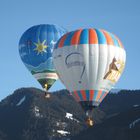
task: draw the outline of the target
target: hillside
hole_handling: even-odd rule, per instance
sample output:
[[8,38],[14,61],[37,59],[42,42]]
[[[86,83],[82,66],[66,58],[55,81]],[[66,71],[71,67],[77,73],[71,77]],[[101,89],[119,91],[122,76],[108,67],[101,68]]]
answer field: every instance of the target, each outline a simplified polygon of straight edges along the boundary
[[95,124],[92,128],[88,128],[84,120],[86,118],[85,114],[80,105],[76,103],[72,96],[71,96],[67,90],[63,90],[51,93],[51,98],[44,98],[44,91],[34,88],[22,88],[17,90],[12,94],[0,102],[0,140],[66,140],[70,139],[75,140],[87,140],[92,138],[94,140],[108,140],[113,139],[118,140],[139,140],[140,138],[139,132],[140,126],[140,91],[138,90],[131,91],[129,90],[121,90],[116,94],[109,94],[102,103],[98,109],[97,107],[94,111],[93,116]]
[[140,140],[140,106],[138,107],[134,107],[126,111],[122,112],[118,114],[116,114],[111,117],[107,119],[103,122],[94,126],[93,128],[90,128],[71,139],[72,140],[108,140]]
[[[44,96],[44,92],[38,89],[32,88],[21,88],[23,89],[16,90],[13,94],[9,96],[0,103],[0,132],[2,133],[2,137],[6,137],[6,140],[12,140],[10,139],[17,140],[33,140],[31,139],[37,140],[41,139],[42,140],[50,139],[51,137],[56,138],[60,138],[64,136],[74,135],[78,133],[84,129],[85,128],[84,119],[85,115],[81,108],[80,107],[73,99],[68,93],[66,90],[63,90],[57,94],[56,93],[52,94],[50,99],[46,99]],[[73,114],[73,115],[70,119],[68,113]],[[61,130],[63,133],[68,132],[65,134],[61,134]]]

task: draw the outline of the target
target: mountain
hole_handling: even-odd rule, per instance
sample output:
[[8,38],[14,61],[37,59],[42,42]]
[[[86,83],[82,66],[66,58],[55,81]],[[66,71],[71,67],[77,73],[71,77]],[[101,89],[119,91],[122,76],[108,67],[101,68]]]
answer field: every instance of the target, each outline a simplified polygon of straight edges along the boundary
[[44,98],[44,91],[34,88],[22,88],[17,90],[12,94],[7,97],[0,102],[0,140],[71,140],[93,140],[113,140],[139,140],[140,138],[139,132],[140,128],[140,90],[119,90],[117,94],[109,94],[101,104],[99,107],[94,109],[93,116],[95,125],[89,129],[85,122],[86,116],[80,105],[76,103],[76,102],[67,90],[62,90],[55,92],[51,93],[51,98]]
[[58,139],[62,137],[68,137],[77,134],[86,128],[84,120],[85,116],[85,115],[80,106],[74,101],[72,96],[65,90],[63,90],[57,93],[57,92],[52,93],[51,98],[48,99],[44,97],[44,91],[42,91],[38,89],[32,88],[24,88],[17,90],[11,95],[1,101],[0,106],[0,140],[2,139],[7,140],[45,140]]
[[140,140],[140,106],[138,107],[133,107],[132,109],[122,112],[111,117],[107,119],[103,122],[94,126],[95,127],[90,128],[76,136],[71,139],[72,140]]
[[121,91],[121,89],[117,89],[113,88],[113,90],[112,88],[110,92],[116,94],[114,93],[119,93],[117,92]]
[[121,90],[116,94],[113,93],[112,95],[111,93],[108,95],[106,97],[100,105],[99,108],[106,113],[106,117],[111,117],[111,116],[124,111],[131,109],[133,107],[139,106],[140,104],[140,90]]
[[104,116],[103,121],[95,125],[91,128],[89,128],[76,136],[74,136],[71,140],[117,140],[140,140],[140,90],[121,90],[117,93],[119,94],[109,94],[102,103],[98,109],[103,112],[104,112]]

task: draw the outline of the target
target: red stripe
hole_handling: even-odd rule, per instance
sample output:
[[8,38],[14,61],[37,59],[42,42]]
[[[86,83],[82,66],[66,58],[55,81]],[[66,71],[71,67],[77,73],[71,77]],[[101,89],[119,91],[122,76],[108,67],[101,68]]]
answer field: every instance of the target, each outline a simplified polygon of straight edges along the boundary
[[108,45],[114,45],[114,43],[111,36],[105,31],[103,30],[101,30],[105,36],[106,40]]
[[87,101],[85,90],[81,90],[80,92],[84,101]]
[[123,48],[124,48],[123,44],[122,43],[116,35],[114,35],[116,38],[118,42],[120,47]]
[[80,101],[80,97],[79,97],[77,92],[75,91],[74,90],[74,95],[77,101],[79,102]]
[[109,92],[105,92],[101,99],[100,100],[101,103],[102,101],[108,93]]
[[67,35],[66,33],[61,39],[58,45],[58,49],[59,48],[63,47],[65,39],[66,39]]
[[74,93],[74,92],[69,93],[72,95],[74,99],[78,102],[78,100],[75,94]]
[[90,101],[94,100],[93,99],[94,94],[94,90],[90,90],[89,93],[90,91]]
[[95,100],[98,101],[100,98],[102,94],[102,90],[100,90],[99,89],[98,94]]
[[89,29],[89,44],[98,44],[98,38],[95,30],[93,29]]
[[82,31],[82,29],[80,29],[76,31],[73,36],[71,40],[71,45],[78,45],[79,44],[80,36],[80,35]]

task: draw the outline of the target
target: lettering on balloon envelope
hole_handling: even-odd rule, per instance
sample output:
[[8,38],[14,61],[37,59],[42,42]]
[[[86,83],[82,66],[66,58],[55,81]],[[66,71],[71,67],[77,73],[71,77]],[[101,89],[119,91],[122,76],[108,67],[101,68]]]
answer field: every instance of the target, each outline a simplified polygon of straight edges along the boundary
[[[81,53],[77,52],[73,52],[69,54],[68,54],[65,59],[65,63],[68,69],[72,67],[78,66],[82,67],[82,71],[80,75],[80,77],[79,80],[80,78],[79,83],[81,83],[82,78],[85,71],[85,62],[83,60],[83,55]],[[79,59],[78,60],[73,58],[75,58],[76,55]]]

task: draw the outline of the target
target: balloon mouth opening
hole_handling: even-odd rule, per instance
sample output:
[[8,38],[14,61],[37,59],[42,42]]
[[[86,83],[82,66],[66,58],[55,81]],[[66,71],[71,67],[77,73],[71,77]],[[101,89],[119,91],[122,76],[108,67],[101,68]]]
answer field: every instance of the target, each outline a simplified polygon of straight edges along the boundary
[[100,102],[94,101],[81,101],[79,102],[82,107],[83,108],[85,112],[89,110],[91,111],[95,108],[99,106]]
[[44,90],[47,91],[48,91],[56,80],[54,79],[39,79],[38,81],[41,85]]

